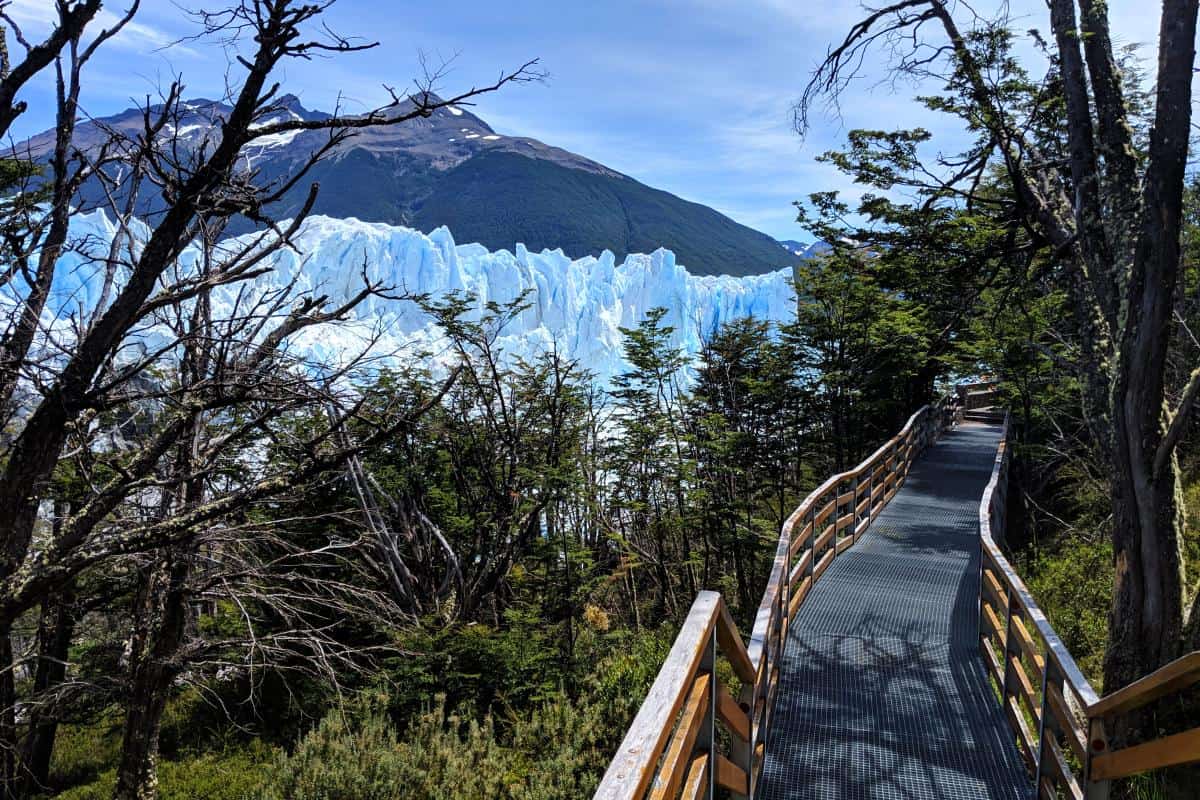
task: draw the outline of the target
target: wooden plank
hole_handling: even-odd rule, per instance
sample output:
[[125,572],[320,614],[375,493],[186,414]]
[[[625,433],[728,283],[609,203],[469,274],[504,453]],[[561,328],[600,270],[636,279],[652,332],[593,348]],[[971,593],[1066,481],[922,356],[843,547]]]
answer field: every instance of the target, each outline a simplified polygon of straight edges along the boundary
[[872,506],[871,515],[872,522],[880,514],[886,505],[881,495],[877,502]]
[[1134,709],[1165,695],[1178,691],[1200,681],[1200,649],[1181,657],[1150,674],[1102,698],[1087,709],[1088,717],[1106,716]]
[[1018,644],[1026,657],[1030,658],[1039,673],[1045,668],[1045,658],[1038,652],[1033,640],[1020,616],[1014,614],[1012,621],[1012,627]]
[[813,528],[812,521],[804,526],[799,534],[793,534],[793,538],[789,544],[789,556],[794,557],[797,551],[803,547],[807,542],[811,540]]
[[790,617],[794,617],[809,591],[812,583],[812,576],[806,576],[798,585],[790,601],[788,615]]
[[1002,608],[1007,606],[1007,598],[993,570],[984,568],[983,573],[983,583],[987,591],[991,593],[994,604],[997,608]]
[[677,795],[692,757],[695,744],[709,709],[712,678],[707,672],[696,677],[688,694],[678,726],[664,755],[660,772],[652,787],[650,795],[651,800],[673,800]]
[[818,563],[814,569],[814,579],[819,578],[828,567],[835,556],[835,552],[831,548],[826,554]]
[[983,606],[984,616],[985,620],[990,628],[992,633],[996,638],[1000,647],[1004,647],[1006,643],[1005,641],[1006,635],[1004,628],[990,605],[985,603]]
[[856,499],[856,495],[854,491],[842,493],[837,496],[837,503],[839,507],[848,504],[853,503]]
[[836,510],[836,504],[832,501],[830,501],[819,511],[814,515],[814,526],[821,526]]
[[745,683],[752,683],[755,679],[756,671],[750,659],[734,621],[723,600],[719,605],[716,623],[716,635],[718,648],[729,662],[738,678]]
[[1009,654],[1008,659],[1009,668],[1017,680],[1018,695],[1025,703],[1030,715],[1036,722],[1040,722],[1041,714],[1040,704],[1036,693],[1020,659],[1014,654]]
[[708,755],[703,753],[694,757],[688,770],[680,800],[698,800],[707,794],[708,784]]
[[980,641],[981,645],[981,650],[987,666],[990,671],[992,676],[999,684],[1003,684],[1003,673],[996,655],[989,640],[985,637],[981,637]]
[[833,535],[835,531],[834,525],[827,526],[814,543],[813,548],[815,552],[819,552],[823,551]]
[[983,584],[984,593],[981,599],[992,607],[1003,611],[1007,607],[1003,595],[998,595],[994,593],[992,589],[985,581]]
[[724,685],[718,684],[717,702],[716,707],[718,716],[726,725],[732,734],[746,742],[750,742],[750,721],[747,712],[743,711],[740,705],[730,694]]
[[806,572],[808,566],[812,559],[813,550],[807,549],[792,569],[789,575],[789,585],[795,586]]
[[1061,749],[1053,737],[1047,737],[1043,743],[1043,762],[1048,761],[1053,773],[1057,779],[1056,783],[1065,790],[1070,800],[1084,800],[1083,792],[1074,774],[1068,765]]
[[720,597],[715,591],[701,591],[693,604],[661,669],[594,795],[594,800],[626,800],[631,797],[643,797],[654,775],[655,767],[671,732],[675,720],[693,684],[692,679],[707,648]]
[[1004,571],[997,558],[997,554],[990,548],[984,548],[983,552],[984,558],[984,568],[993,571],[998,579],[1003,582]]
[[[773,617],[782,601],[781,597],[787,578],[788,557],[786,535],[781,533],[775,556],[763,595],[754,618],[747,649],[752,662],[758,665],[762,660],[764,651],[773,622]],[[793,519],[799,512],[799,508],[789,519]]]
[[848,513],[838,518],[836,522],[836,530],[840,532],[845,529],[850,527],[854,524],[855,520],[853,513]]
[[837,543],[835,550],[837,554],[840,554],[851,547],[855,542],[854,536],[848,536]]
[[722,754],[716,753],[716,760],[715,781],[717,785],[739,795],[745,796],[749,794],[749,785],[747,773]]
[[1092,781],[1112,780],[1170,766],[1176,766],[1200,761],[1200,726],[1187,731],[1093,757],[1090,777]]
[[1033,736],[1020,710],[1014,697],[1009,697],[1004,704],[1004,709],[1012,730],[1015,735],[1020,751],[1031,771],[1035,768],[1036,763],[1033,745]]
[[859,502],[855,509],[855,514],[860,517],[864,516],[870,502],[869,492],[860,503]]
[[1078,721],[1071,712],[1065,698],[1057,686],[1052,683],[1047,685],[1047,704],[1062,730],[1075,756],[1081,763],[1086,760],[1086,739]]
[[854,530],[853,534],[856,541],[866,532],[870,525],[871,521],[870,517],[865,517]]

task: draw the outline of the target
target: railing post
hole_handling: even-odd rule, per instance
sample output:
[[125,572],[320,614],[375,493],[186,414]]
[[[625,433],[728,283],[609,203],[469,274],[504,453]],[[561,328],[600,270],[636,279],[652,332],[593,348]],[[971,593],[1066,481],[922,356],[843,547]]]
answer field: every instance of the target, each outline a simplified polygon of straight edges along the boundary
[[860,476],[857,471],[853,479],[852,504],[852,516],[853,522],[851,528],[851,538],[857,541],[857,533],[860,520],[858,511],[859,499]]
[[747,777],[748,793],[747,798],[752,798],[754,794],[756,777],[754,769],[755,738],[754,734],[755,722],[754,704],[755,682],[750,684],[744,684],[739,699],[739,705],[747,714],[750,730],[749,740],[743,741],[737,735],[731,736],[731,755],[733,762],[745,770]]
[[867,517],[873,524],[875,500],[874,493],[875,488],[874,483],[874,476],[877,466],[875,463],[871,463],[868,468],[868,483],[867,490],[868,502]]
[[[1040,796],[1040,788],[1041,782],[1046,773],[1045,761],[1047,748],[1047,732],[1052,736],[1057,736],[1058,727],[1049,706],[1048,699],[1048,690],[1051,684],[1051,679],[1053,659],[1046,655],[1041,677],[1041,691],[1040,716],[1038,728],[1036,762],[1032,800],[1038,800]],[[1059,681],[1054,678],[1056,689]]]
[[1013,643],[1013,625],[1014,605],[1012,588],[1008,587],[1006,593],[1006,624],[1005,629],[1003,674],[1001,704],[1004,714],[1008,713],[1007,705],[1009,697],[1009,689],[1011,682],[1010,675],[1012,671],[1010,655],[1014,652]]
[[898,480],[898,475],[897,471],[898,463],[898,436],[896,440],[889,449],[888,459],[890,463],[887,472],[887,482],[891,484],[885,493],[885,499],[887,494],[897,488]]
[[810,532],[809,546],[810,556],[806,571],[806,575],[810,579],[808,591],[812,591],[812,578],[814,574],[815,563],[817,559],[816,547],[815,546],[818,534],[815,525],[816,508],[819,504],[819,497],[814,500],[809,510],[808,517]]
[[709,688],[707,707],[696,741],[696,749],[707,754],[708,765],[706,785],[702,795],[705,800],[710,800],[714,797],[717,745],[716,726],[716,700],[718,687],[716,668],[716,627],[715,623],[709,633],[704,655],[701,660],[697,674],[707,673],[709,677]]
[[1082,779],[1082,788],[1085,800],[1109,800],[1111,786],[1109,781],[1091,782],[1091,770],[1093,758],[1107,750],[1108,740],[1105,726],[1102,719],[1089,719],[1087,747]]
[[982,523],[979,523],[980,533],[979,541],[978,570],[977,626],[977,645],[982,649],[982,641],[985,636],[984,608],[985,600],[984,580],[985,566],[985,551],[983,537]]

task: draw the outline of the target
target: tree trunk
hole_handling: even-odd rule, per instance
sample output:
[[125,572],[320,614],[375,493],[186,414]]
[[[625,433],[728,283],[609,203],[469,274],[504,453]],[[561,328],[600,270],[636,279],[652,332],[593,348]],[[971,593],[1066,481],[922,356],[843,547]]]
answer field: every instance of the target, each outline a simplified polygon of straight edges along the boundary
[[[1186,167],[1197,12],[1197,0],[1173,0],[1164,4],[1160,33],[1158,100],[1150,141],[1141,228],[1125,294],[1118,361],[1112,399],[1114,443],[1113,489],[1115,579],[1104,674],[1104,690],[1111,693],[1164,664],[1177,655],[1182,642],[1183,606],[1180,543],[1183,525],[1178,460],[1167,432],[1171,428],[1164,384],[1179,266],[1183,187]],[[1117,744],[1140,731],[1142,714],[1118,725]]]
[[[1112,692],[1140,678],[1178,656],[1182,633],[1183,605],[1180,547],[1183,526],[1177,463],[1175,459],[1156,477],[1152,462],[1155,448],[1144,448],[1145,439],[1130,432],[1122,414],[1117,413],[1116,461],[1112,482],[1114,564],[1115,568],[1112,605],[1109,622],[1109,640],[1104,661],[1104,692]],[[1120,723],[1113,734],[1117,742],[1136,740],[1145,721],[1144,715],[1134,715]]]
[[186,627],[188,607],[185,585],[188,574],[188,560],[185,553],[168,552],[147,578],[140,605],[143,620],[135,633],[131,649],[130,680],[125,723],[114,800],[155,800],[158,794],[157,767],[162,716],[172,683],[178,672],[177,656]]
[[36,704],[30,716],[28,732],[23,751],[25,794],[32,795],[46,788],[60,714],[55,702],[47,706],[49,693],[65,679],[67,661],[76,623],[73,606],[73,595],[69,590],[56,602],[47,602],[43,607],[38,631],[39,650],[34,679],[33,697],[41,702]]
[[5,624],[0,630],[0,747],[3,751],[0,778],[2,782],[3,797],[7,800],[18,797],[19,778],[15,756],[17,750],[16,717],[15,713],[16,697],[11,628]]

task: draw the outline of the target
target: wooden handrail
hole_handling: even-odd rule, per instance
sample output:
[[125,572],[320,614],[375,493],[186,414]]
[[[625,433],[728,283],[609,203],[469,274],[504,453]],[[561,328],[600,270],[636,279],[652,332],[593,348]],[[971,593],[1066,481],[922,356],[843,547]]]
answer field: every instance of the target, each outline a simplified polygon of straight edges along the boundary
[[[717,719],[732,713],[728,708],[718,715],[717,706],[721,690],[716,680],[715,661],[718,652],[726,656],[741,680],[753,681],[755,676],[744,646],[720,594],[712,591],[700,591],[656,679],[602,780],[594,798],[641,798],[653,789],[652,796],[675,797],[674,793],[693,770],[693,759],[699,749],[713,750],[717,741],[714,730]],[[750,730],[747,712],[737,709],[746,718],[726,725],[735,737]],[[718,773],[710,762],[706,768],[708,778],[713,779]]]
[[1092,717],[1100,717],[1127,712],[1141,707],[1163,696],[1180,691],[1200,681],[1200,649],[1182,657],[1170,663],[1150,674],[1102,698],[1087,709],[1088,715]]
[[[855,467],[827,479],[801,502],[782,527],[767,585],[746,647],[719,593],[703,591],[697,597],[659,673],[594,796],[598,800],[640,800],[645,796],[674,798],[677,787],[682,786],[682,796],[711,798],[714,787],[722,786],[738,797],[753,796],[762,767],[763,748],[779,677],[779,665],[789,625],[813,584],[833,560],[857,541],[902,484],[914,460],[947,427],[957,421],[960,408],[948,397],[915,411],[900,431]],[[737,703],[712,677],[717,654],[727,659],[743,686]],[[718,751],[715,727],[719,721],[730,734],[733,746],[728,757]],[[712,704],[707,717],[699,721],[696,703],[703,697]]]
[[[1132,711],[1200,682],[1200,651],[1194,652],[1103,698],[1098,696],[997,544],[1004,534],[1007,477],[1009,420],[1006,416],[991,476],[979,508],[980,546],[979,642],[985,661],[1000,692],[1000,701],[1032,772],[1040,796],[1054,796],[1059,789],[1068,797],[1107,799],[1110,781],[1165,767],[1200,761],[1200,727],[1110,751],[1105,730],[1105,719]],[[1071,767],[1063,757],[1058,740],[1062,739],[1079,758],[1079,767]],[[1030,671],[1037,678],[1038,690],[1030,679]],[[1030,729],[1029,720],[1036,726],[1036,734]]]

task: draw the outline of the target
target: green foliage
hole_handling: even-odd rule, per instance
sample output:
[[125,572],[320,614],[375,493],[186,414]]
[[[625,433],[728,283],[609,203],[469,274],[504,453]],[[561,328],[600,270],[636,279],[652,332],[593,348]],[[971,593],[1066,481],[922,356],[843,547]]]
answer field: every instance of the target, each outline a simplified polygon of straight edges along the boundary
[[1111,601],[1113,574],[1111,542],[1100,536],[1096,542],[1063,541],[1054,551],[1039,553],[1019,564],[1019,570],[1050,622],[1089,680],[1097,687],[1102,685],[1103,660],[1107,636],[1108,611]]
[[402,635],[397,645],[407,654],[388,660],[385,665],[392,687],[389,700],[391,709],[402,719],[416,712],[436,693],[445,694],[451,707],[470,705],[482,712],[498,704],[524,708],[557,694],[564,676],[559,668],[558,651],[554,638],[530,620],[519,620],[517,614],[509,614],[507,626],[499,628],[479,623],[449,626],[439,630],[413,630]]
[[266,798],[301,800],[391,800],[395,798],[470,800],[485,798],[535,800],[582,797],[593,791],[608,754],[595,746],[607,723],[589,706],[580,711],[565,703],[538,706],[527,716],[512,721],[509,741],[503,744],[496,720],[489,715],[478,721],[471,715],[446,714],[441,699],[433,709],[419,716],[404,738],[398,738],[387,718],[376,710],[352,720],[335,711],[298,745],[294,754],[277,762]]
[[[159,800],[249,800],[260,796],[271,773],[270,766],[274,751],[258,742],[245,747],[222,751],[211,751],[199,756],[178,761],[162,760],[159,764]],[[110,800],[116,781],[115,770],[110,769],[101,774],[96,780],[55,795],[59,800]]]
[[1189,598],[1200,592],[1200,475],[1195,475],[1185,488],[1184,495],[1185,522],[1183,548],[1185,565],[1189,565],[1186,576],[1188,584],[1187,589]]
[[513,800],[560,800],[589,796],[665,656],[669,638],[661,633],[638,636],[619,635],[608,640],[610,656],[601,660],[577,701],[560,694],[529,703],[526,709],[476,715],[474,708],[447,714],[446,695],[438,695],[434,705],[415,715],[403,735],[399,735],[384,708],[394,705],[394,699],[381,692],[365,696],[348,708],[331,711],[298,745],[291,755],[277,758],[264,800],[390,800],[396,798],[463,800],[506,798]]
[[121,741],[121,719],[114,714],[91,724],[61,725],[58,730],[53,753],[51,774],[55,786],[73,786],[89,784],[97,779],[102,773],[109,772],[119,757]]

